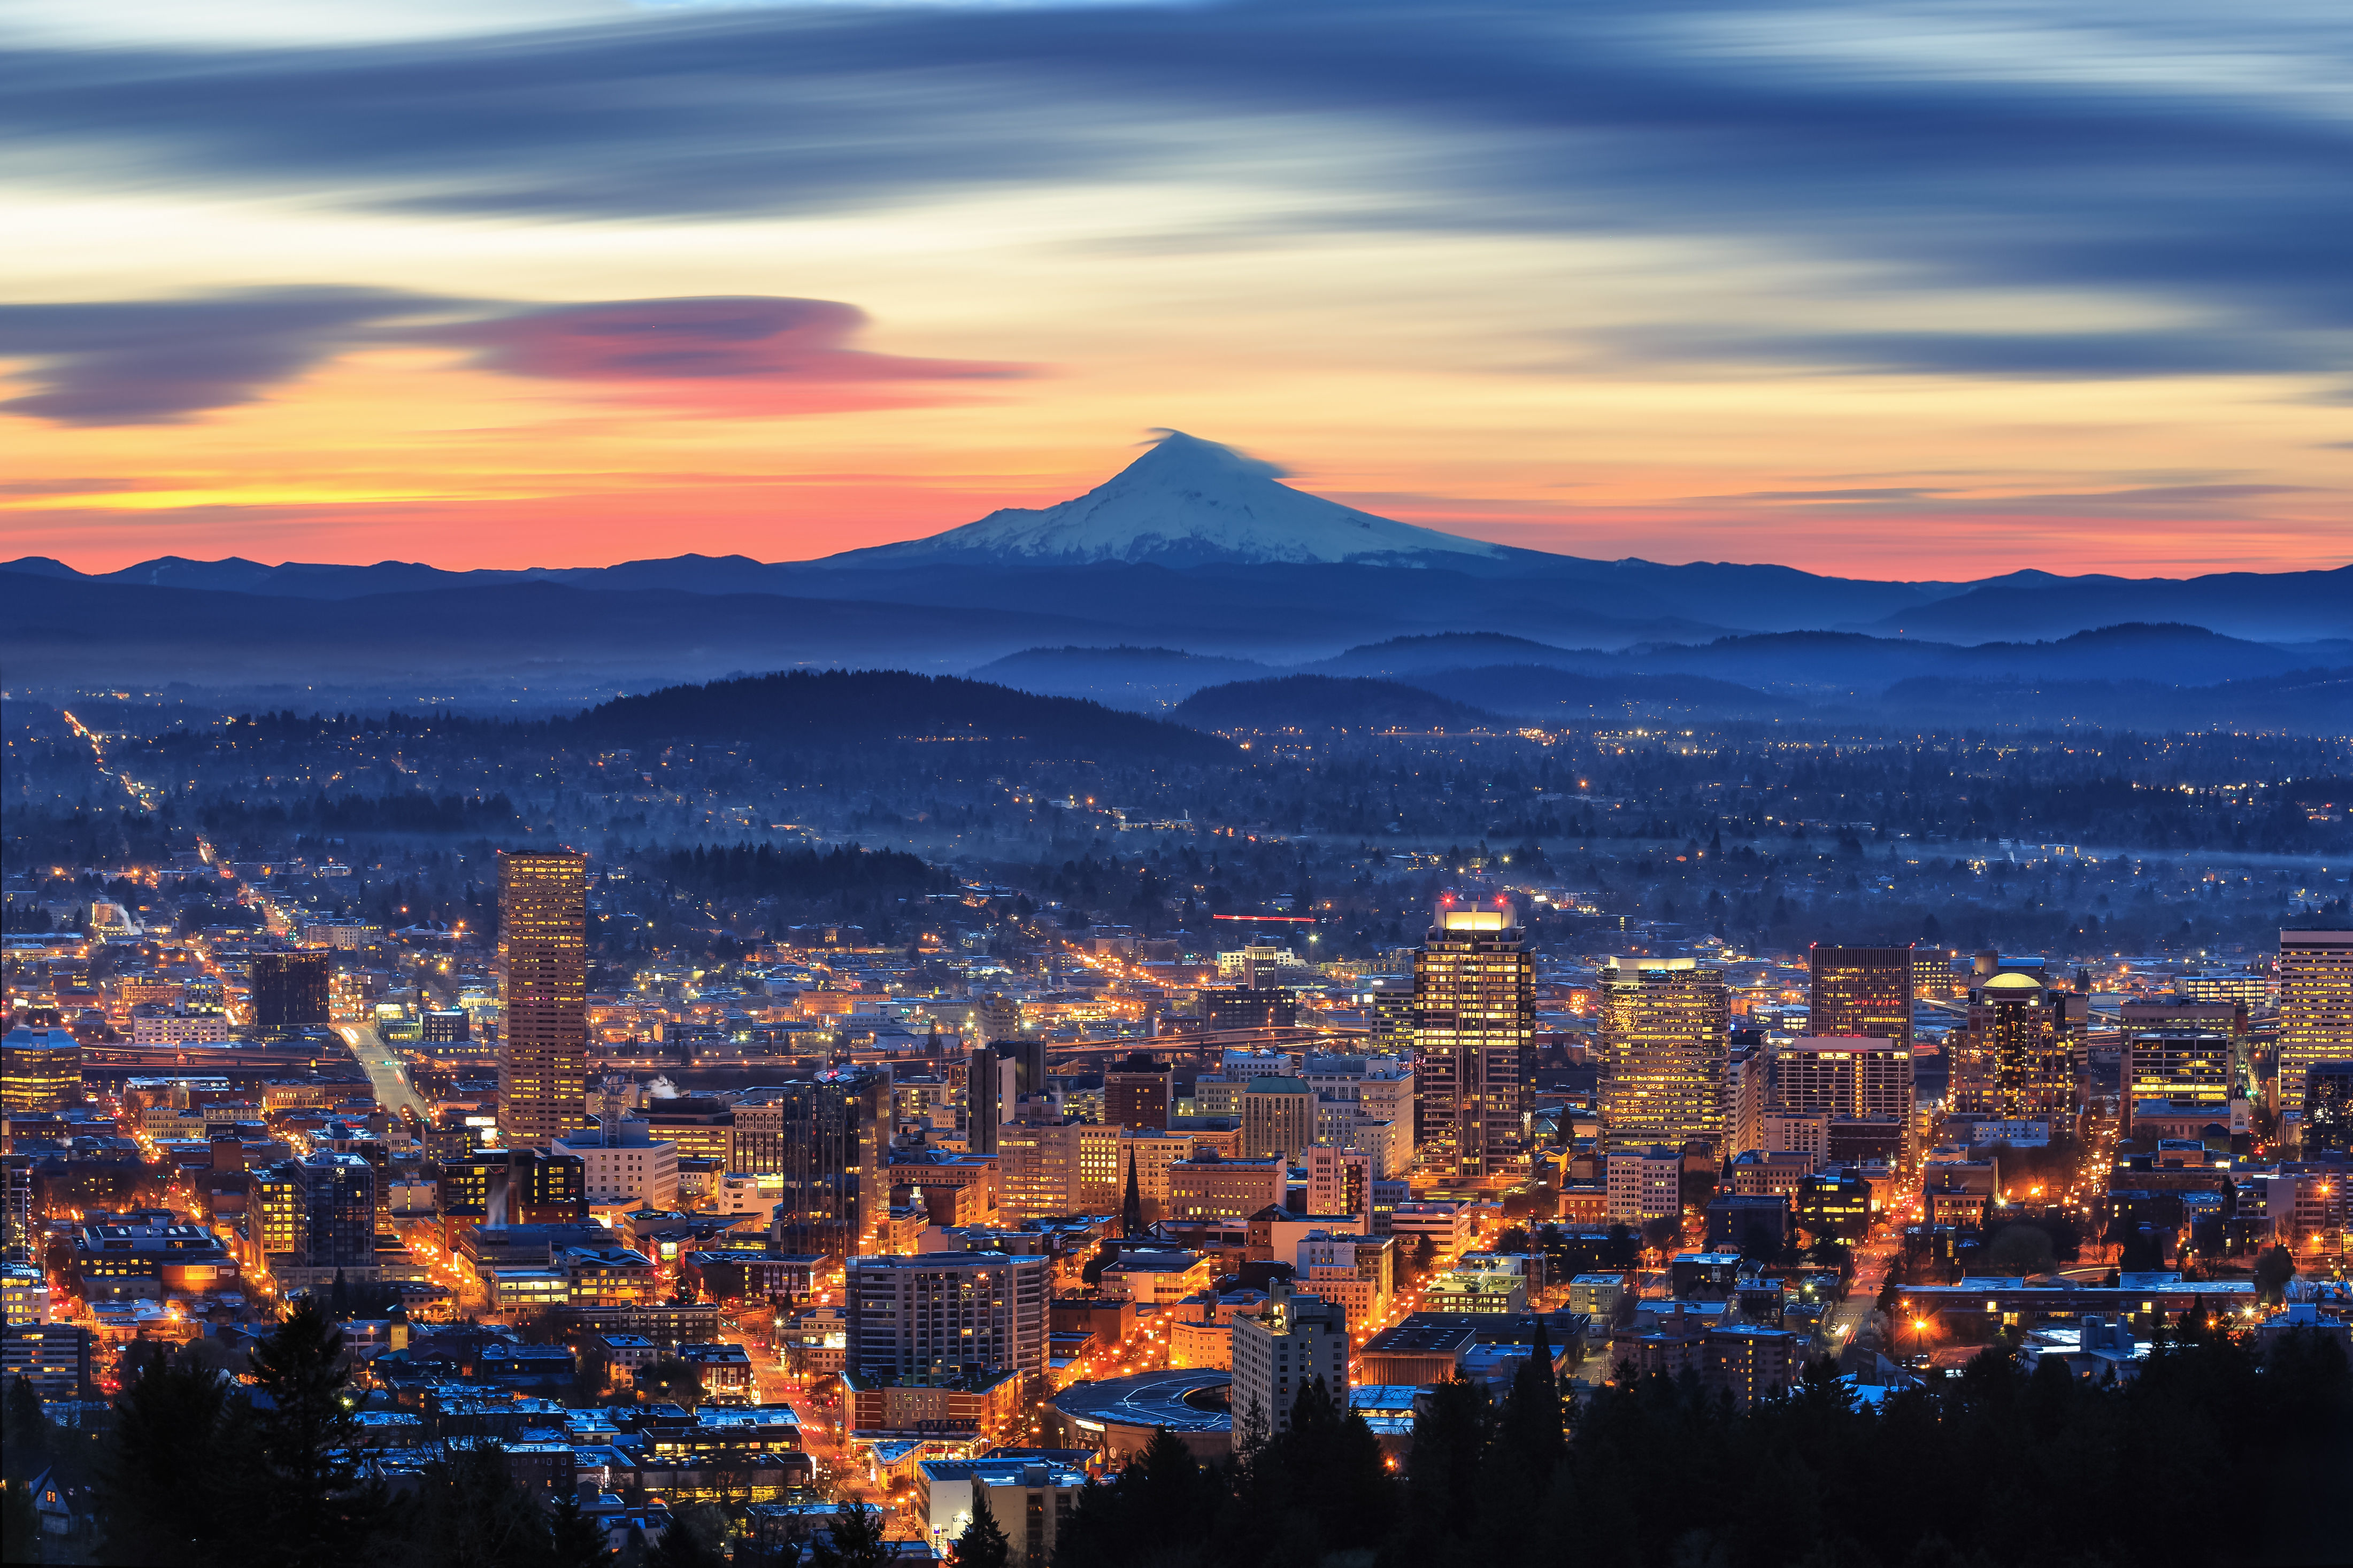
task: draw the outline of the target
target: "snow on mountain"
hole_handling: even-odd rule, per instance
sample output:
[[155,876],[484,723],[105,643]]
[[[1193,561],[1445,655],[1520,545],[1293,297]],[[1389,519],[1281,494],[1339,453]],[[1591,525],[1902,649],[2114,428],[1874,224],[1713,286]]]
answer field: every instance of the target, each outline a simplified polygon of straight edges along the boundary
[[850,552],[827,558],[823,564],[862,567],[922,564],[947,558],[988,557],[1007,564],[1063,565],[1111,562],[1188,565],[1210,563],[1327,563],[1433,552],[1495,558],[1506,553],[1501,547],[1382,518],[1278,483],[1273,468],[1223,446],[1171,430],[1120,474],[1086,494],[1045,509],[1008,509],[926,539]]

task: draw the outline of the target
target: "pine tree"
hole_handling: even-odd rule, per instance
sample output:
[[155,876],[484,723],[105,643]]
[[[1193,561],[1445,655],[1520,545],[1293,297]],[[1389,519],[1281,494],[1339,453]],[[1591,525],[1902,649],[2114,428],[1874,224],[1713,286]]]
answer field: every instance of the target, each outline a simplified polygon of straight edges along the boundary
[[1009,1568],[1011,1551],[1008,1538],[995,1519],[984,1493],[976,1489],[973,1514],[965,1529],[952,1542],[949,1560],[954,1568]]
[[1499,1419],[1497,1436],[1506,1452],[1541,1486],[1546,1481],[1564,1447],[1560,1397],[1551,1350],[1543,1317],[1537,1317],[1530,1354],[1516,1372]]
[[566,1493],[558,1499],[550,1512],[550,1562],[553,1568],[596,1568],[610,1557],[606,1529],[598,1521],[585,1514],[575,1495]]
[[259,1461],[248,1479],[256,1487],[254,1562],[292,1568],[344,1568],[373,1531],[381,1511],[379,1489],[359,1485],[353,1414],[344,1395],[350,1374],[342,1363],[343,1338],[307,1298],[287,1313],[274,1331],[253,1346],[249,1355],[262,1407],[256,1419]]
[[21,1373],[10,1381],[4,1415],[0,1415],[0,1464],[10,1479],[29,1480],[48,1464],[55,1447],[51,1429],[37,1392],[27,1377]]
[[809,1560],[816,1568],[887,1568],[894,1554],[885,1537],[884,1517],[881,1510],[852,1503],[838,1517],[829,1531],[812,1535],[809,1544]]
[[98,1477],[97,1510],[102,1524],[106,1560],[131,1563],[166,1562],[193,1568],[242,1558],[246,1527],[222,1488],[189,1486],[189,1477],[238,1467],[249,1458],[248,1425],[231,1421],[227,1395],[234,1384],[210,1368],[183,1364],[155,1366],[142,1373],[116,1404],[113,1424]]

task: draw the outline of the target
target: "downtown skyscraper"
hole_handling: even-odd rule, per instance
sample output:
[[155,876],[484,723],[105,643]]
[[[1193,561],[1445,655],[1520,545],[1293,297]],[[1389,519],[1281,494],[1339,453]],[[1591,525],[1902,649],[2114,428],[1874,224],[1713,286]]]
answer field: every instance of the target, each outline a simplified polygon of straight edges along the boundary
[[1725,1092],[1729,1038],[1729,997],[1721,973],[1686,959],[1612,959],[1602,969],[1600,1032],[1605,1056],[1602,1083],[1603,1132],[1612,1152],[1660,1146],[1679,1150],[1689,1142],[1703,1141],[1720,1154],[1726,1137]]
[[1816,945],[1809,952],[1810,1002],[1808,1034],[1815,1037],[1867,1037],[1899,1042],[1907,1052],[1913,1041],[1912,1010],[1915,988],[1914,955],[1911,947],[1845,947]]
[[2277,1055],[2277,1106],[2282,1114],[2302,1114],[2311,1069],[2326,1062],[2353,1059],[2353,931],[2280,931],[2277,975],[2279,985],[2279,1027]]
[[1414,961],[1414,1012],[1425,1166],[1447,1182],[1476,1182],[1501,1173],[1525,1146],[1525,1121],[1534,1067],[1534,955],[1526,948],[1524,931],[1507,904],[1485,908],[1442,908]]
[[586,1128],[586,856],[566,850],[502,852],[500,858],[500,952],[502,971],[505,1024],[500,1052],[498,1121],[502,1142],[511,1146],[541,1147]]

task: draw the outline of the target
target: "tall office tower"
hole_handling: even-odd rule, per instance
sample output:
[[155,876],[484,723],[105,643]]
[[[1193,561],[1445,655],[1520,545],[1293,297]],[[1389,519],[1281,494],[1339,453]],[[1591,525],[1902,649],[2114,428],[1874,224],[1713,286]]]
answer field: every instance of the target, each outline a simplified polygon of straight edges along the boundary
[[505,1029],[500,1054],[499,1128],[508,1146],[545,1146],[554,1140],[577,1134],[586,1127],[586,856],[570,851],[501,852],[501,957],[504,972]]
[[1963,993],[1954,966],[1957,954],[1954,949],[1915,946],[1912,950],[1914,995],[1916,1000],[1956,1000]]
[[1360,1234],[1372,1235],[1374,1230],[1373,1187],[1377,1173],[1373,1155],[1364,1151],[1320,1146],[1305,1150],[1307,1214],[1321,1216],[1349,1215],[1360,1227]]
[[1752,1045],[1731,1047],[1726,1060],[1725,1106],[1726,1151],[1735,1153],[1764,1146],[1764,1117],[1771,1100],[1771,1058],[1761,1046]]
[[974,1153],[996,1154],[1000,1128],[1016,1120],[1021,1101],[1050,1094],[1045,1043],[1042,1038],[1023,1039],[1017,1037],[977,1047],[969,1058],[966,1079],[966,1110],[968,1150]]
[[1726,1136],[1725,1096],[1728,1040],[1728,994],[1720,973],[1687,959],[1621,961],[1611,957],[1601,972],[1600,1032],[1605,1059],[1602,1100],[1605,1140],[1609,1150],[1639,1150],[1660,1144],[1678,1149],[1693,1140],[1704,1140],[1720,1154]]
[[734,1105],[733,1170],[753,1173],[776,1173],[783,1170],[786,1086],[759,1086],[747,1090]]
[[2283,1115],[2302,1111],[2308,1072],[2321,1062],[2353,1058],[2353,931],[2281,931],[2277,966],[2280,1010],[2277,1057],[2278,1109]]
[[2323,1152],[2353,1153],[2353,1059],[2317,1063],[2307,1069],[2303,1104],[2302,1154],[2308,1160]]
[[1131,1129],[1166,1129],[1172,1110],[1174,1068],[1145,1053],[1133,1053],[1121,1067],[1109,1069],[1104,1076],[1104,1121],[1112,1125]]
[[1033,1391],[1044,1377],[1048,1348],[1051,1258],[1042,1255],[957,1252],[899,1257],[854,1257],[847,1264],[846,1370],[855,1376],[916,1384],[941,1384],[977,1372],[1015,1371]]
[[301,1215],[299,1251],[303,1265],[315,1268],[358,1268],[375,1264],[375,1172],[367,1160],[358,1155],[322,1152],[294,1163],[301,1184]]
[[264,1038],[281,1037],[298,1028],[326,1026],[331,1020],[330,990],[331,959],[324,952],[257,952],[250,961],[250,997],[255,1026]]
[[36,1261],[33,1214],[34,1184],[31,1157],[9,1152],[0,1158],[0,1262],[28,1266]]
[[81,1103],[83,1097],[79,1044],[72,1034],[62,1028],[37,1029],[22,1027],[12,1029],[0,1038],[0,1107],[9,1115],[51,1112]]
[[1337,1303],[1314,1295],[1294,1294],[1288,1279],[1272,1284],[1263,1311],[1254,1316],[1237,1315],[1233,1321],[1232,1357],[1233,1377],[1229,1399],[1237,1438],[1249,1427],[1269,1436],[1287,1430],[1300,1393],[1313,1378],[1322,1380],[1330,1397],[1344,1410],[1348,1399],[1349,1340],[1344,1309]]
[[771,1236],[779,1251],[846,1258],[866,1246],[887,1217],[890,1087],[886,1072],[871,1067],[830,1069],[813,1079],[785,1084],[768,1101],[778,1109],[781,1200],[776,1206]]
[[1804,1037],[1776,1047],[1774,1104],[1782,1110],[1825,1113],[1834,1121],[1894,1118],[1908,1124],[1914,1111],[1914,1057],[1907,1042],[1862,1037]]
[[1417,1076],[1425,1164],[1444,1181],[1475,1182],[1498,1174],[1525,1149],[1525,1123],[1534,1069],[1534,959],[1511,908],[1442,908],[1414,960],[1414,1027],[1419,1056]]
[[1060,1121],[1050,1123],[1012,1122],[997,1128],[997,1201],[1006,1219],[1018,1221],[1072,1215],[1080,1211],[1082,1181],[1081,1124]]
[[1810,997],[1809,1034],[1818,1037],[1868,1037],[1901,1042],[1908,1052],[1912,1038],[1912,1009],[1915,983],[1914,957],[1911,947],[1835,947],[1817,945],[1810,950]]
[[2004,969],[1984,980],[1971,994],[1970,1026],[1984,1070],[1989,1073],[1990,1101],[1984,1109],[2003,1119],[2049,1120],[2054,1133],[2071,1129],[2075,1107],[2075,1071],[2063,994],[2051,990],[2030,972]]
[[1294,1077],[1262,1077],[1250,1079],[1242,1095],[1242,1152],[1244,1158],[1258,1159],[1280,1153],[1294,1159],[1315,1143],[1316,1097],[1304,1080]]
[[1360,1008],[1371,1015],[1371,1046],[1377,1052],[1395,1055],[1409,1054],[1414,1047],[1412,1018],[1413,996],[1412,981],[1409,975],[1380,974],[1365,976],[1359,981],[1356,1000]]
[[2121,1082],[2125,1127],[2130,1130],[2134,1103],[2147,1100],[2222,1108],[2236,1095],[2245,1034],[2245,1008],[2232,1003],[2198,1003],[2176,996],[2163,1001],[2126,1003],[2120,1011],[2124,1050]]

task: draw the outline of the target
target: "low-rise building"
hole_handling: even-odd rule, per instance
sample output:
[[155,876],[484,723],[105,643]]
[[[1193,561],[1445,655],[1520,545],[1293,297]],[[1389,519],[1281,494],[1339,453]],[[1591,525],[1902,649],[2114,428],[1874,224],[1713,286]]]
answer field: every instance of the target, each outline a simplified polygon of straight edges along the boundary
[[944,1553],[964,1531],[983,1506],[1006,1535],[1017,1563],[1043,1563],[1051,1561],[1060,1530],[1090,1479],[1084,1468],[1056,1459],[1018,1456],[1002,1458],[923,1460],[916,1466],[916,1512],[926,1526],[931,1544]]

